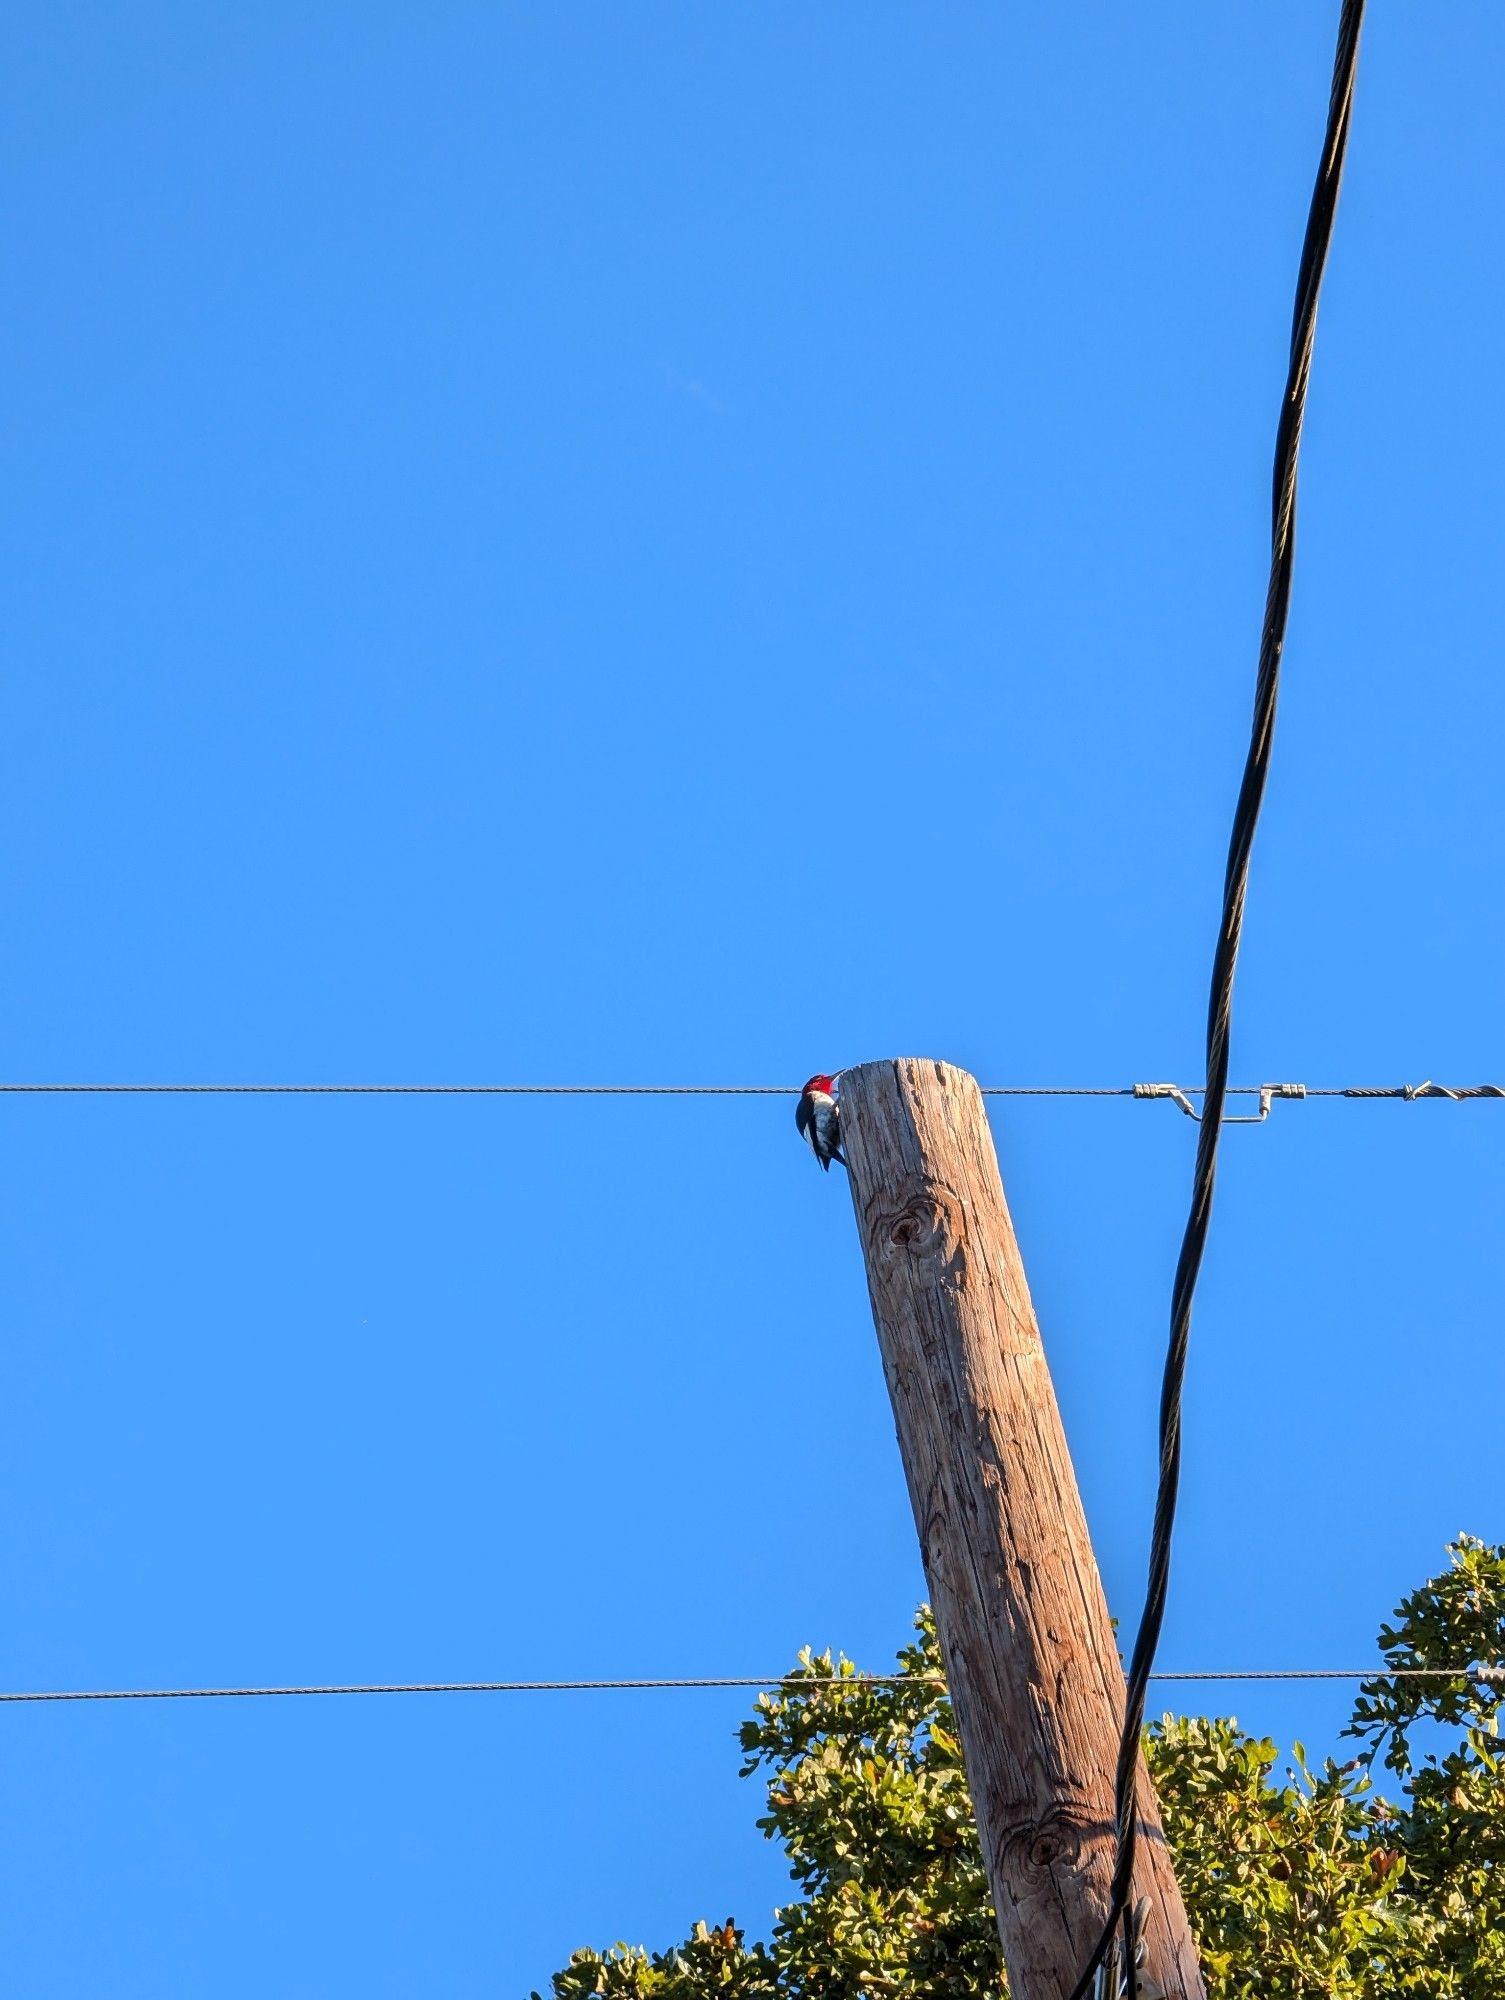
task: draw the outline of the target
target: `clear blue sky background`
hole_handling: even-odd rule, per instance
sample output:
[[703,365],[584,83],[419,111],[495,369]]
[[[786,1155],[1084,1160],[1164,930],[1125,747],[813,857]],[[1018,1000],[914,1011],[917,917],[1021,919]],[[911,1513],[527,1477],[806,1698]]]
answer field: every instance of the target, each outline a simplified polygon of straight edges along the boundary
[[[1300,234],[1325,108],[1336,4],[1025,6],[57,4],[12,15],[4,49],[4,1062],[8,1078],[778,1082],[887,1053],[943,1054],[996,1083],[1191,1082],[1264,589],[1268,465]],[[775,1672],[808,1640],[885,1664],[923,1591],[845,1191],[798,1151],[787,1101],[29,1100],[2,1104],[4,1687]],[[1503,1081],[1500,258],[1505,24],[1492,0],[1419,8],[1376,3],[1319,341],[1285,704],[1253,883],[1235,1043],[1239,1081]],[[2,1709],[6,1987],[18,1997],[521,1995],[585,1942],[671,1942],[698,1916],[764,1927],[786,1884],[735,1768],[739,1695]],[[1501,1467],[1479,1414],[1501,1409],[1505,1106],[1303,1104],[1230,1136],[1189,1384],[1186,1484],[1165,1665],[1362,1664],[1379,1621],[1460,1530],[1505,1533]],[[1160,1354],[1194,1131],[1169,1105],[1041,1103],[997,1110],[999,1144],[1111,1600],[1132,1617],[1142,1582]],[[1334,1745],[1343,1694],[1259,1687],[1237,1700],[1245,1723]]]

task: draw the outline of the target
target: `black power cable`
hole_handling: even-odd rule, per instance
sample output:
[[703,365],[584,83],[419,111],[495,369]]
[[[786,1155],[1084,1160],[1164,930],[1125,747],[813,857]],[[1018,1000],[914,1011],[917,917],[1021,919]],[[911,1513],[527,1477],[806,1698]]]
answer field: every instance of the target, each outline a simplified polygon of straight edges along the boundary
[[1258,667],[1251,740],[1231,832],[1221,923],[1212,970],[1206,1046],[1206,1089],[1198,1135],[1191,1204],[1175,1274],[1159,1421],[1160,1464],[1145,1601],[1128,1671],[1124,1723],[1116,1771],[1116,1854],[1106,1926],[1068,2000],[1085,2000],[1120,1922],[1124,1927],[1124,1988],[1130,2000],[1138,2000],[1130,1901],[1138,1829],[1136,1780],[1149,1678],[1164,1618],[1180,1471],[1182,1398],[1193,1298],[1208,1234],[1228,1077],[1232,998],[1252,848],[1269,766],[1293,571],[1298,461],[1312,356],[1319,291],[1331,239],[1347,145],[1364,0],[1344,0],[1339,24],[1327,129],[1309,214],[1297,282],[1288,372],[1274,455],[1271,562]]

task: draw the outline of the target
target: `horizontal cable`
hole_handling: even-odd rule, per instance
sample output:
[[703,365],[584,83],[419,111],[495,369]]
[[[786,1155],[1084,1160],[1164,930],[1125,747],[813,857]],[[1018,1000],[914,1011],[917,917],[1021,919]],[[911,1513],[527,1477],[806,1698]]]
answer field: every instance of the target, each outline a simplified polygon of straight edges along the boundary
[[0,1083],[0,1094],[245,1094],[510,1095],[681,1096],[737,1096],[800,1095],[797,1087],[781,1086],[440,1084],[288,1083]]
[[[807,1675],[798,1673],[765,1677],[703,1677],[577,1680],[519,1680],[476,1682],[27,1691],[0,1692],[0,1702],[17,1703],[316,1696],[483,1693],[535,1693],[741,1689],[794,1692],[813,1687],[873,1688],[903,1686],[946,1686],[940,1676],[901,1674]],[[1158,1671],[1149,1677],[1158,1682],[1247,1682],[1428,1679],[1471,1679],[1505,1686],[1505,1667],[1474,1665],[1452,1668],[1408,1668]]]
[[[799,1096],[798,1087],[711,1085],[250,1083],[42,1083],[0,1082],[0,1094],[395,1095],[620,1096]],[[1384,1087],[1322,1087],[1291,1084],[1229,1086],[1224,1095],[1261,1097],[1270,1092],[1277,1096],[1403,1101],[1505,1099],[1505,1085],[1489,1084],[1455,1088],[1428,1081],[1419,1084]],[[1175,1092],[1184,1097],[1204,1096],[1206,1087],[1141,1084],[1118,1087],[1064,1086],[981,1086],[983,1096],[1066,1098],[1142,1098]]]

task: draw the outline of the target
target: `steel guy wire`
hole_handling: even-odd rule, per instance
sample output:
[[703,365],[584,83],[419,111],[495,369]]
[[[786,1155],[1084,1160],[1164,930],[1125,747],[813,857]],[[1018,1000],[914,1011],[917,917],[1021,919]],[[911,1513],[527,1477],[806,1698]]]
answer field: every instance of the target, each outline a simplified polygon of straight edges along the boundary
[[[727,1097],[799,1096],[798,1086],[768,1085],[511,1084],[358,1083],[20,1082],[0,1082],[0,1095],[273,1095]],[[1289,1082],[1224,1087],[1223,1096],[1415,1101],[1433,1099],[1456,1102],[1505,1098],[1505,1085],[1489,1083],[1453,1088],[1429,1080],[1419,1084],[1367,1087],[1311,1086]],[[1143,1082],[1120,1086],[981,1086],[982,1096],[1017,1098],[1148,1099],[1165,1097],[1175,1102],[1206,1095],[1206,1086]]]
[[1326,130],[1298,271],[1287,376],[1274,453],[1270,568],[1250,742],[1230,839],[1221,919],[1210,984],[1203,1116],[1198,1126],[1192,1197],[1175,1276],[1160,1411],[1160,1464],[1144,1605],[1127,1674],[1126,1704],[1115,1779],[1116,1854],[1105,1927],[1068,2000],[1085,2000],[1119,1923],[1124,1924],[1128,2000],[1137,1996],[1129,1915],[1137,1835],[1137,1770],[1148,1681],[1164,1619],[1181,1455],[1181,1406],[1195,1289],[1208,1235],[1228,1077],[1232,1001],[1253,841],[1268,774],[1293,573],[1298,466],[1320,287],[1332,234],[1348,139],[1364,0],[1342,0]]
[[[756,1690],[789,1694],[811,1688],[866,1689],[889,1687],[947,1687],[942,1676],[905,1674],[787,1674],[763,1676],[472,1681],[17,1691],[0,1691],[0,1703],[230,1699],[376,1695],[490,1693],[570,1693],[627,1691]],[[1474,1680],[1505,1687],[1505,1666],[1474,1665],[1426,1668],[1181,1670],[1153,1672],[1148,1678],[1156,1682],[1194,1683],[1419,1680]]]

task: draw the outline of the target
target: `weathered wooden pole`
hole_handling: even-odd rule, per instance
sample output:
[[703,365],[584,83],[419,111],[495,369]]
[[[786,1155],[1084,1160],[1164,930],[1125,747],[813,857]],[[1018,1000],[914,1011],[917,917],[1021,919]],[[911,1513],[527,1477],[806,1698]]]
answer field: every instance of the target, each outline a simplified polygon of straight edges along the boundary
[[[1060,2000],[1069,1993],[1105,1922],[1113,1857],[1114,1766],[1125,1700],[1121,1667],[979,1089],[971,1075],[938,1062],[907,1059],[862,1065],[840,1076],[842,1134],[880,1345],[1014,2000]],[[1163,1837],[1153,1790],[1141,1764],[1135,1898],[1148,1898],[1144,1971],[1170,2000],[1205,2000],[1196,1949]]]

